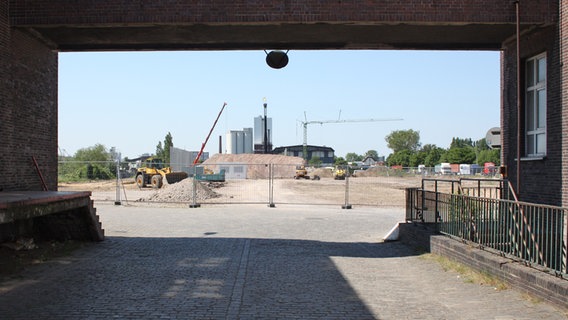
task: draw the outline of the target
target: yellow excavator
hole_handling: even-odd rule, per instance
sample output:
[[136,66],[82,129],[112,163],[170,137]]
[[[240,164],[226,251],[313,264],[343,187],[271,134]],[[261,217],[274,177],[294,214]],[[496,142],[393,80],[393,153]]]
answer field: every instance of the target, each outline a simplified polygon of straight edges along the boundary
[[[305,165],[299,165],[301,166],[296,166],[296,169],[294,179],[310,179],[310,176],[309,176],[306,168]],[[311,178],[311,180],[320,180],[320,176],[318,175],[313,175]]]
[[307,170],[304,165],[298,165],[300,166],[296,166],[296,169],[294,179],[310,179],[310,177],[307,172]]
[[158,189],[162,187],[165,180],[168,184],[176,183],[188,177],[187,172],[172,172],[171,167],[165,167],[161,159],[153,157],[150,157],[145,160],[137,170],[135,177],[135,180],[138,187],[142,188],[151,185],[153,188]]
[[344,180],[347,174],[347,169],[343,166],[336,166],[333,171],[333,176],[335,180]]

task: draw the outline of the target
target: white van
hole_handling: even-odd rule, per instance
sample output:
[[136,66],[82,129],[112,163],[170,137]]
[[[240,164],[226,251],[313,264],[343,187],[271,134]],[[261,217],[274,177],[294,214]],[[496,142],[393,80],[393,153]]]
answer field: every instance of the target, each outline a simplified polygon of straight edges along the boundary
[[441,163],[440,168],[440,173],[444,175],[448,175],[452,174],[451,166],[450,163]]

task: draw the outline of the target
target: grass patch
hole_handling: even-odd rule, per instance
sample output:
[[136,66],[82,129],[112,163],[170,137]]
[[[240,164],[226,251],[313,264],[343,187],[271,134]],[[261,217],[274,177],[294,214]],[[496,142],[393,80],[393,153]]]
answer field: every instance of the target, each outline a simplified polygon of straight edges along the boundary
[[458,273],[464,280],[464,282],[469,283],[481,285],[487,285],[493,287],[497,290],[504,290],[509,288],[507,284],[503,281],[488,273],[484,272],[480,272],[473,269],[467,266],[449,259],[445,257],[439,255],[429,253],[419,256],[423,259],[436,262],[441,266],[444,271],[453,271]]

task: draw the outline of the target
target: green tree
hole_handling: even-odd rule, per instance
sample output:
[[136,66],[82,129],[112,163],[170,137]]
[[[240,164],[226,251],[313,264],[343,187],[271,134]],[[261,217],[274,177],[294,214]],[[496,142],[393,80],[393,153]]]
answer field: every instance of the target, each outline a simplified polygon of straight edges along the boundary
[[453,137],[450,145],[450,149],[457,148],[473,147],[474,145],[471,139],[472,138],[460,139],[462,138]]
[[409,166],[412,167],[418,167],[418,165],[426,163],[425,162],[425,158],[427,157],[427,153],[421,150],[421,151],[411,154]]
[[77,161],[87,161],[91,162],[98,161],[108,161],[113,159],[110,154],[107,150],[105,146],[101,144],[97,144],[94,146],[80,149],[75,153],[74,158]]
[[411,158],[413,154],[413,152],[409,150],[401,150],[401,151],[390,154],[388,158],[387,159],[387,163],[389,166],[400,165],[404,167],[409,167],[410,165]]
[[309,165],[315,167],[320,167],[322,163],[321,157],[315,156],[309,160]]
[[485,138],[479,140],[474,143],[474,148],[476,155],[476,159],[475,163],[480,164],[478,165],[483,166],[485,162],[492,162],[496,164],[500,164],[500,149],[492,149],[488,146]]
[[368,150],[365,154],[363,158],[370,157],[375,160],[377,160],[379,158],[378,153],[376,150]]
[[341,165],[346,165],[348,164],[348,160],[347,162],[343,157],[335,157],[334,161],[334,165],[338,166]]
[[172,136],[170,132],[169,131],[164,140],[164,158],[166,163],[170,163],[170,152],[172,146],[173,148],[173,140]]
[[476,155],[475,145],[471,138],[461,139],[463,138],[454,137],[447,152],[441,157],[441,162],[448,162],[458,164],[471,164],[476,162],[477,154]]
[[170,132],[166,135],[163,143],[160,141],[156,147],[156,156],[161,159],[165,164],[169,164],[170,162],[170,150],[172,146],[173,148],[173,140],[172,136]]
[[428,149],[426,157],[424,158],[424,162],[423,164],[427,167],[434,167],[438,164],[442,162],[441,159],[443,155],[447,152],[445,149],[438,147],[434,145],[428,145],[432,147],[429,147]]
[[111,153],[107,150],[105,146],[101,144],[96,144],[95,146],[79,149],[72,158],[70,162],[64,162],[59,166],[58,177],[59,181],[78,181],[87,180],[112,179],[116,177],[116,165]]
[[160,159],[164,160],[163,156],[164,154],[164,149],[161,141],[159,141],[156,147],[156,152],[155,150],[156,157],[160,158]]
[[355,153],[347,153],[345,157],[345,160],[348,162],[360,161],[364,159],[363,158],[362,156]]
[[490,149],[489,146],[488,146],[485,138],[479,140],[474,143],[474,148],[476,151],[476,153],[480,153],[479,152],[484,150],[488,150]]
[[481,166],[483,166],[485,162],[492,162],[496,164],[494,165],[500,165],[500,149],[486,149],[488,150],[483,150],[478,153],[476,163]]
[[442,158],[442,162],[446,162],[458,164],[471,164],[475,162],[476,158],[475,152],[472,147],[454,147],[456,148],[451,148],[444,154]]
[[399,130],[393,131],[388,135],[385,138],[388,148],[392,149],[394,154],[400,151],[407,150],[413,152],[419,151],[420,145],[420,136],[419,132],[410,129],[408,130]]

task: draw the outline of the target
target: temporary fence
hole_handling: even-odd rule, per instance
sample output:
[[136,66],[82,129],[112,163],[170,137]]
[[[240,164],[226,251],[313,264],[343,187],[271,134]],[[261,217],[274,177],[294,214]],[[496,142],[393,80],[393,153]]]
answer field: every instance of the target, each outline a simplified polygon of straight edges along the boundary
[[[520,259],[530,265],[539,266],[560,275],[567,276],[568,208],[528,203],[516,201],[505,180],[490,181],[479,180],[478,188],[464,189],[472,192],[467,194],[457,181],[425,181],[422,188],[407,188],[406,193],[406,220],[433,224],[439,232],[477,245],[482,248],[496,251],[497,253]],[[473,180],[463,182],[477,184]],[[483,183],[489,183],[482,187]]]
[[[286,204],[335,205],[348,209],[354,205],[363,206],[385,206],[404,207],[404,187],[419,185],[421,176],[407,170],[379,167],[361,171],[354,171],[343,179],[334,179],[333,168],[308,168],[308,176],[296,179],[296,165],[268,163],[220,163],[191,166],[177,165],[178,169],[187,173],[188,178],[173,184],[165,183],[160,189],[153,189],[149,183],[146,187],[139,187],[135,182],[136,168],[130,168],[127,164],[109,161],[93,162],[61,161],[59,165],[59,190],[91,191],[93,200],[98,202],[161,204],[167,203],[186,205],[193,207],[209,204],[233,204],[237,203],[274,205]],[[171,164],[157,164],[158,167],[175,167]]]

